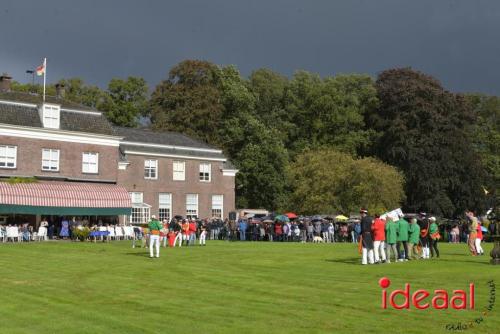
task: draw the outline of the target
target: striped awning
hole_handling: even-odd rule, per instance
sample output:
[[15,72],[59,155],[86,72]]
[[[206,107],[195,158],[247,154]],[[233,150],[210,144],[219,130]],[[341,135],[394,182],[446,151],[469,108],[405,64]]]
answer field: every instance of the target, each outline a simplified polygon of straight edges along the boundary
[[130,214],[131,208],[131,200],[128,191],[123,187],[117,185],[107,184],[100,184],[69,182],[46,182],[24,183],[11,184],[6,182],[0,182],[0,213],[15,213],[55,215],[109,215]]

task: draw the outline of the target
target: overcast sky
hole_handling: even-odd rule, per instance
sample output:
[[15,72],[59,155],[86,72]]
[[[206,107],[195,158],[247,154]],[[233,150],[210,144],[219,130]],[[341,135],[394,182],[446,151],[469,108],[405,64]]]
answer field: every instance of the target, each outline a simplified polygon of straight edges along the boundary
[[0,72],[6,72],[22,83],[31,79],[24,72],[39,65],[45,55],[48,59],[48,82],[54,82],[61,78],[80,77],[86,82],[104,87],[112,77],[143,76],[152,87],[166,77],[169,69],[183,59],[205,59],[221,65],[235,64],[245,76],[258,68],[267,67],[289,76],[299,69],[317,72],[323,76],[341,73],[366,73],[376,76],[378,72],[391,67],[409,66],[437,77],[447,89],[458,92],[481,92],[500,95],[500,1],[464,0],[460,1],[442,0],[344,0],[253,0],[111,1],[101,0],[97,1],[1,0],[0,5]]

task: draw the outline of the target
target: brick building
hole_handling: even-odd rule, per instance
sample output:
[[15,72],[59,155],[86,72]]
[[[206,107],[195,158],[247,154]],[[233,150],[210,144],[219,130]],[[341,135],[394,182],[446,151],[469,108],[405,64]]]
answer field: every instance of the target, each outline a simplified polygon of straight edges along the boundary
[[[170,132],[157,133],[150,130],[113,127],[101,112],[63,100],[63,87],[58,87],[58,97],[49,97],[42,103],[40,96],[9,91],[10,77],[3,75],[0,79],[0,221],[11,214],[31,215],[30,221],[39,221],[42,215],[102,215],[119,217],[120,220],[135,223],[143,222],[153,213],[166,220],[176,215],[206,218],[216,217],[225,218],[234,210],[235,200],[234,184],[237,171],[224,156],[222,151],[182,134]],[[31,185],[6,183],[11,177],[34,177],[39,181]],[[43,198],[45,203],[33,202],[37,197]],[[71,193],[64,193],[64,187],[71,189]]]

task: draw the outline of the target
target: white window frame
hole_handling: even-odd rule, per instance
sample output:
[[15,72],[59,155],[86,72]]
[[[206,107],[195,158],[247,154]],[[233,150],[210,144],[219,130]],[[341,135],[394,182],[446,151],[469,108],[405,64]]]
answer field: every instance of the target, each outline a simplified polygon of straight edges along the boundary
[[[0,145],[0,168],[9,169],[15,169],[17,166],[17,146],[11,145]],[[13,164],[10,167],[9,164]]]
[[[82,155],[82,173],[89,174],[98,174],[99,170],[99,153],[95,152],[83,152]],[[95,163],[90,161],[89,161],[88,157],[93,156],[95,155],[96,159]],[[94,166],[95,164],[95,171],[91,170],[90,166]],[[85,167],[87,167],[87,171],[86,169]]]
[[[150,179],[154,180],[158,179],[158,160],[152,159],[146,159],[144,162],[144,178],[146,179]],[[152,175],[154,171],[154,176],[152,176]]]
[[160,221],[167,220],[169,223],[172,217],[172,194],[170,193],[159,193],[158,199],[159,201],[159,209],[158,214]]
[[209,163],[200,163],[199,166],[199,178],[200,182],[211,182],[211,164]]
[[198,206],[198,194],[186,194],[186,216],[192,216],[190,217],[196,216],[197,218],[199,213]]
[[143,192],[129,192],[131,199],[131,203],[134,204],[142,204],[143,202]]
[[[173,180],[176,181],[185,181],[185,175],[186,165],[185,161],[174,160],[173,163]],[[182,169],[181,167],[182,165]]]
[[150,214],[151,206],[143,202],[143,192],[129,192],[131,199],[132,205],[132,209],[130,217],[130,224],[143,224],[148,222],[150,218]]
[[145,204],[132,206],[130,221],[131,224],[144,224],[148,222],[150,218],[150,214],[151,206],[148,205],[144,203]]
[[[45,171],[55,171],[55,172],[59,171],[60,157],[60,150],[58,149],[44,149],[46,148],[42,149],[42,170]],[[48,156],[45,155],[48,154]]]
[[42,114],[43,112],[43,126],[46,128],[50,128],[59,129],[60,127],[60,108],[61,107],[44,104]]
[[[224,195],[212,195],[212,203],[211,210],[212,218],[218,218],[223,219],[224,215]],[[220,210],[220,215],[217,211],[215,210]]]

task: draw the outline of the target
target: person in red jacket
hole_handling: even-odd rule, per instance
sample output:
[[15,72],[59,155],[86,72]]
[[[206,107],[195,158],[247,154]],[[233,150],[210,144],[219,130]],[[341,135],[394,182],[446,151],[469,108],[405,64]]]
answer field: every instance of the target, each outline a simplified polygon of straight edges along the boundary
[[476,250],[478,255],[484,255],[484,250],[482,249],[481,242],[483,238],[483,233],[481,227],[482,226],[480,222],[477,225],[477,236],[475,242]]
[[385,244],[385,220],[381,219],[380,215],[376,215],[371,228],[374,242],[374,251],[375,263],[386,263]]
[[282,234],[283,232],[281,223],[277,222],[276,222],[274,226],[274,227],[275,234],[277,241],[283,241],[282,238]]
[[[189,245],[190,229],[189,228],[190,226],[186,218],[184,220],[181,226],[182,230],[182,240],[185,241],[186,246],[190,246]],[[182,247],[182,243],[181,241],[181,245]]]
[[189,223],[189,243],[187,244],[194,246],[196,242],[197,223],[196,222],[193,218]]

